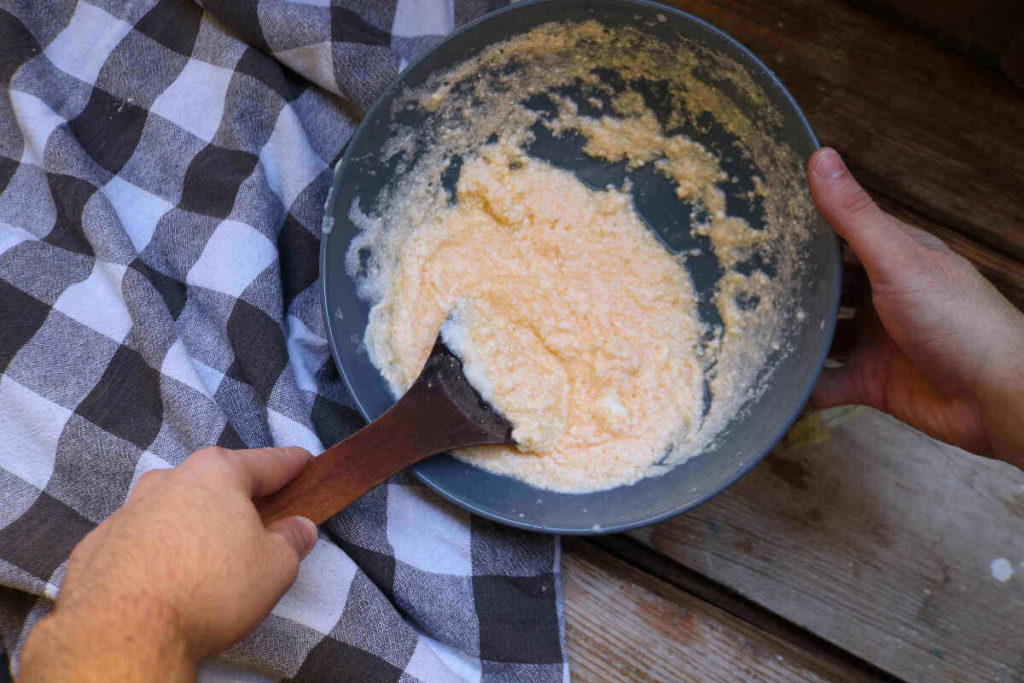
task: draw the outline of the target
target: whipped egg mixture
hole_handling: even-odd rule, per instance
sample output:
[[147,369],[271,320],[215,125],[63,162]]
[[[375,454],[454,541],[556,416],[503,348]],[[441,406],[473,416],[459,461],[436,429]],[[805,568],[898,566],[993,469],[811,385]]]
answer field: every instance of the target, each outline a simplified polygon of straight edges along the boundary
[[[765,228],[755,230],[739,217],[727,215],[721,184],[728,179],[714,153],[679,132],[679,121],[659,121],[638,94],[608,88],[603,113],[583,115],[572,98],[551,94],[554,110],[544,115],[523,105],[525,96],[562,84],[582,83],[601,91],[588,54],[603,55],[621,73],[665,74],[696,115],[713,109],[737,139],[761,135],[736,109],[688,75],[693,62],[677,49],[655,60],[646,52],[664,49],[648,39],[623,50],[623,39],[591,21],[569,28],[546,24],[510,42],[496,44],[408,98],[404,107],[434,113],[435,129],[398,133],[383,153],[397,159],[403,183],[385,193],[371,211],[354,204],[348,216],[361,230],[348,251],[347,269],[372,307],[364,343],[370,358],[399,397],[417,378],[438,335],[461,357],[470,383],[513,423],[516,445],[466,448],[455,455],[479,467],[562,493],[601,490],[651,477],[700,452],[758,389],[756,375],[770,347],[778,350],[782,296],[801,237],[797,219],[811,205],[795,190],[781,203],[773,190],[790,188],[777,179],[775,188],[755,177],[755,193],[765,207]],[[671,254],[636,213],[630,183],[598,189],[526,152],[539,124],[555,135],[581,135],[586,155],[637,169],[647,165],[673,183],[677,196],[702,210],[690,231],[704,238],[724,270],[711,298],[722,322],[712,326],[698,317],[698,300],[683,254]],[[758,249],[773,250],[780,271],[773,279],[760,270],[740,267]],[[751,154],[764,168],[785,161],[785,150],[762,150],[753,144]],[[446,189],[444,177],[456,170],[455,187]],[[494,66],[492,83],[476,73]]]
[[494,472],[513,475],[545,488],[568,491],[592,490],[634,480],[700,417],[703,374],[694,353],[699,328],[690,278],[636,215],[629,196],[617,190],[592,191],[569,172],[523,155],[508,145],[494,144],[481,149],[478,157],[463,165],[454,206],[426,218],[396,256],[386,296],[372,313],[367,341],[373,360],[399,392],[408,388],[421,371],[440,328],[450,347],[463,358],[472,384],[513,423],[517,447],[483,447],[466,450],[462,456]]

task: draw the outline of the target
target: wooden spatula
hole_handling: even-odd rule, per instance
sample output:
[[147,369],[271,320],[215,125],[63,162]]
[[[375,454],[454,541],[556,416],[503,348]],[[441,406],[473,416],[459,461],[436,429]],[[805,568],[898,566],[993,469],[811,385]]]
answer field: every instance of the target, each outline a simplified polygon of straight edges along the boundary
[[470,385],[463,374],[462,361],[438,338],[419,377],[406,393],[383,415],[353,435],[323,452],[294,480],[278,492],[255,501],[261,516],[265,522],[294,515],[302,515],[320,524],[390,476],[432,455],[456,448],[486,444],[511,444],[513,426]]

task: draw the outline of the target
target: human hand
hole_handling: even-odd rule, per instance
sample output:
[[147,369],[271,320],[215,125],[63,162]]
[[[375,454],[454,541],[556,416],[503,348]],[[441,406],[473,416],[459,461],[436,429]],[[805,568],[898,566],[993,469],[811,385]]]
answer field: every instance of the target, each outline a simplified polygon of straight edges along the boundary
[[853,178],[835,151],[824,147],[812,156],[807,167],[810,189],[818,210],[858,256],[870,280],[873,309],[868,311],[854,347],[844,368],[824,371],[812,395],[811,406],[819,408],[847,404],[865,404],[888,413],[938,439],[978,454],[996,456],[1024,468],[1024,317],[967,260],[951,251],[942,241],[883,212]]
[[26,644],[20,664],[20,682],[64,680],[87,681],[193,680],[198,662],[229,647],[253,628],[272,608],[296,578],[300,559],[310,552],[317,538],[317,527],[307,519],[293,516],[264,526],[251,498],[275,492],[300,473],[312,457],[300,448],[269,448],[253,450],[210,448],[196,452],[176,469],[150,471],[141,477],[124,506],[85,537],[72,552],[54,611],[36,626]]

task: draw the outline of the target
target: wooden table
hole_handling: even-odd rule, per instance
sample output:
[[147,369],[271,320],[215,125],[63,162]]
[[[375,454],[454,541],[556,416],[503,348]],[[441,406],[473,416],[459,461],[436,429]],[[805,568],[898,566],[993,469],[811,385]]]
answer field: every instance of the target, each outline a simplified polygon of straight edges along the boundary
[[[1024,474],[1008,465],[979,458],[934,441],[884,415],[865,408],[847,406],[805,417],[776,449],[744,479],[707,504],[666,523],[621,536],[564,540],[563,575],[569,648],[575,680],[887,680],[1024,681]],[[760,55],[794,94],[821,140],[843,152],[854,172],[889,211],[938,235],[971,260],[1019,307],[1024,307],[1024,1],[848,0],[674,0],[673,4],[722,28]]]

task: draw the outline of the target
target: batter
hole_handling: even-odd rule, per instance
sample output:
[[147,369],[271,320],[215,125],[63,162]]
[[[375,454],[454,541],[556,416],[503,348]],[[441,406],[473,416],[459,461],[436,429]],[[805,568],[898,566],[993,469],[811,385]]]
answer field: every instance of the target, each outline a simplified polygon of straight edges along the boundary
[[628,195],[614,189],[594,192],[571,173],[526,156],[507,142],[487,146],[462,168],[455,204],[439,214],[428,216],[398,245],[382,300],[373,310],[367,337],[371,358],[400,394],[417,377],[444,321],[455,311],[444,330],[445,340],[465,360],[471,382],[515,425],[516,446],[469,449],[460,456],[493,472],[514,475],[542,488],[579,492],[635,481],[700,419],[702,376],[696,353],[699,327],[690,277],[637,217]]
[[[708,53],[692,42],[667,44],[627,27],[609,28],[589,20],[576,24],[549,23],[492,46],[402,95],[391,107],[413,114],[408,123],[397,123],[380,152],[397,174],[368,207],[351,204],[348,217],[360,230],[348,249],[346,268],[371,308],[365,343],[370,359],[400,396],[418,375],[438,333],[463,360],[469,381],[514,424],[517,447],[472,448],[455,455],[492,472],[513,476],[533,486],[567,492],[597,491],[661,474],[681,462],[712,449],[723,428],[770,384],[769,352],[789,353],[780,331],[805,324],[786,301],[802,269],[800,255],[813,209],[804,185],[802,165],[791,149],[774,141],[775,112],[741,66]],[[647,165],[673,184],[681,206],[690,205],[691,236],[706,246],[670,255],[637,215],[628,179],[620,189],[587,187],[574,175],[526,154],[541,127],[555,137],[579,135],[587,156],[625,165],[630,174]],[[764,213],[756,229],[728,212],[722,188],[730,182],[717,155],[679,131],[704,131],[709,116],[738,142],[732,154],[757,170],[752,189],[739,201]],[[718,314],[701,323],[687,265],[710,249],[722,270],[710,298]],[[658,83],[663,103],[655,116],[639,86]],[[755,264],[774,264],[771,278]]]

